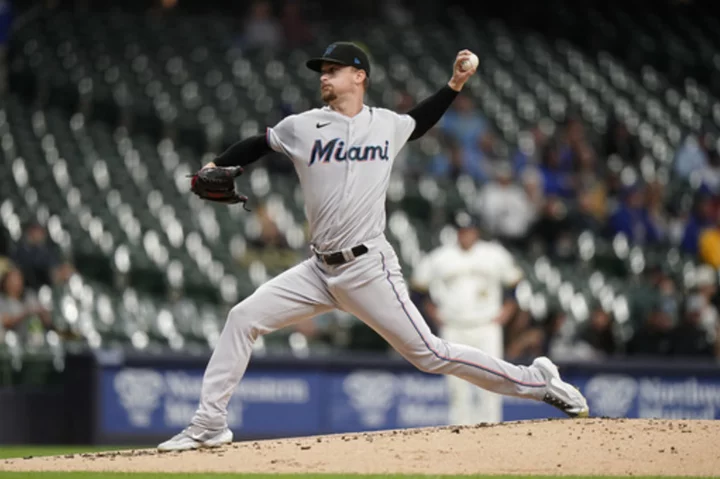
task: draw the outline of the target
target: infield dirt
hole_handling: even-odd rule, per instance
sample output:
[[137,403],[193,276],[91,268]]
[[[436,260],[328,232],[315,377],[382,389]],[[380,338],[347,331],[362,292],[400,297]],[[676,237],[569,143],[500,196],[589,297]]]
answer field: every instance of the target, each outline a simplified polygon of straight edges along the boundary
[[716,440],[720,437],[720,421],[600,419],[592,418],[583,420],[550,420],[458,427],[427,428],[261,441],[240,442],[218,449],[159,454],[153,450],[141,450],[4,460],[0,462],[0,471],[70,471],[177,472],[285,473],[434,474],[609,475],[720,476],[720,448]]

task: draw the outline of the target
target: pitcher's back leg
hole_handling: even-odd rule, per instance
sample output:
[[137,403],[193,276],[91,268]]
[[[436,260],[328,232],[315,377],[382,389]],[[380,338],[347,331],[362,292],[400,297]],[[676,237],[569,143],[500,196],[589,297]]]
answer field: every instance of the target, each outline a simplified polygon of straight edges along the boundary
[[356,316],[378,332],[404,357],[421,370],[429,373],[454,375],[490,391],[501,394],[541,400],[545,394],[546,380],[537,368],[514,365],[475,348],[445,341],[434,335],[409,297],[395,253],[388,247],[382,251],[375,251],[359,260],[365,263],[362,267],[365,271],[362,276],[367,279],[362,284],[348,285],[333,292],[341,308]]
[[227,406],[231,396],[245,372],[251,355],[253,344],[258,336],[270,333],[294,323],[311,318],[335,308],[334,301],[328,293],[324,279],[312,260],[306,260],[272,279],[258,288],[253,294],[231,309],[221,335],[204,374],[200,405],[191,423],[209,429],[219,429],[227,426]]

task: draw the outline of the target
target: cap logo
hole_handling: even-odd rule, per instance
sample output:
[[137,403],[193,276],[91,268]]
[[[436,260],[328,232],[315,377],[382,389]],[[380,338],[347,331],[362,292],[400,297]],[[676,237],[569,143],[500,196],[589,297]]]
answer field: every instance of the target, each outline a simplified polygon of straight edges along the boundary
[[330,54],[336,47],[336,46],[337,45],[333,44],[329,46],[328,46],[323,55],[324,56],[326,56]]
[[361,64],[361,62],[356,56],[354,59],[354,63],[357,64]]

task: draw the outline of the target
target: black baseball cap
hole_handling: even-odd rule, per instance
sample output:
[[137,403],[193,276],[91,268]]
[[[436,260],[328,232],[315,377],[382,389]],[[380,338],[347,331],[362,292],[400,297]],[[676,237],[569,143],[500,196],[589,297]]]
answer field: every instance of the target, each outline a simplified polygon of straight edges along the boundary
[[365,71],[367,76],[370,77],[370,64],[368,56],[366,52],[356,44],[351,42],[335,42],[328,46],[322,56],[318,58],[314,58],[307,61],[306,66],[312,70],[320,73],[323,62],[329,62],[347,66],[352,66]]
[[479,229],[479,223],[478,219],[466,211],[458,211],[454,216],[453,220],[453,224],[456,229]]

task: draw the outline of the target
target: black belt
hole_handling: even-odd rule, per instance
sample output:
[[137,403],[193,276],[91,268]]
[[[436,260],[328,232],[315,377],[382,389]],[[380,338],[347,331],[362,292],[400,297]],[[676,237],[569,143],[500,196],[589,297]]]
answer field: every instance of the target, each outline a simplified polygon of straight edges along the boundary
[[354,257],[347,259],[342,252],[327,253],[323,254],[324,253],[315,252],[315,254],[319,260],[328,265],[339,265],[344,264],[353,259],[363,255],[369,251],[365,245],[361,244],[352,248],[350,251]]

